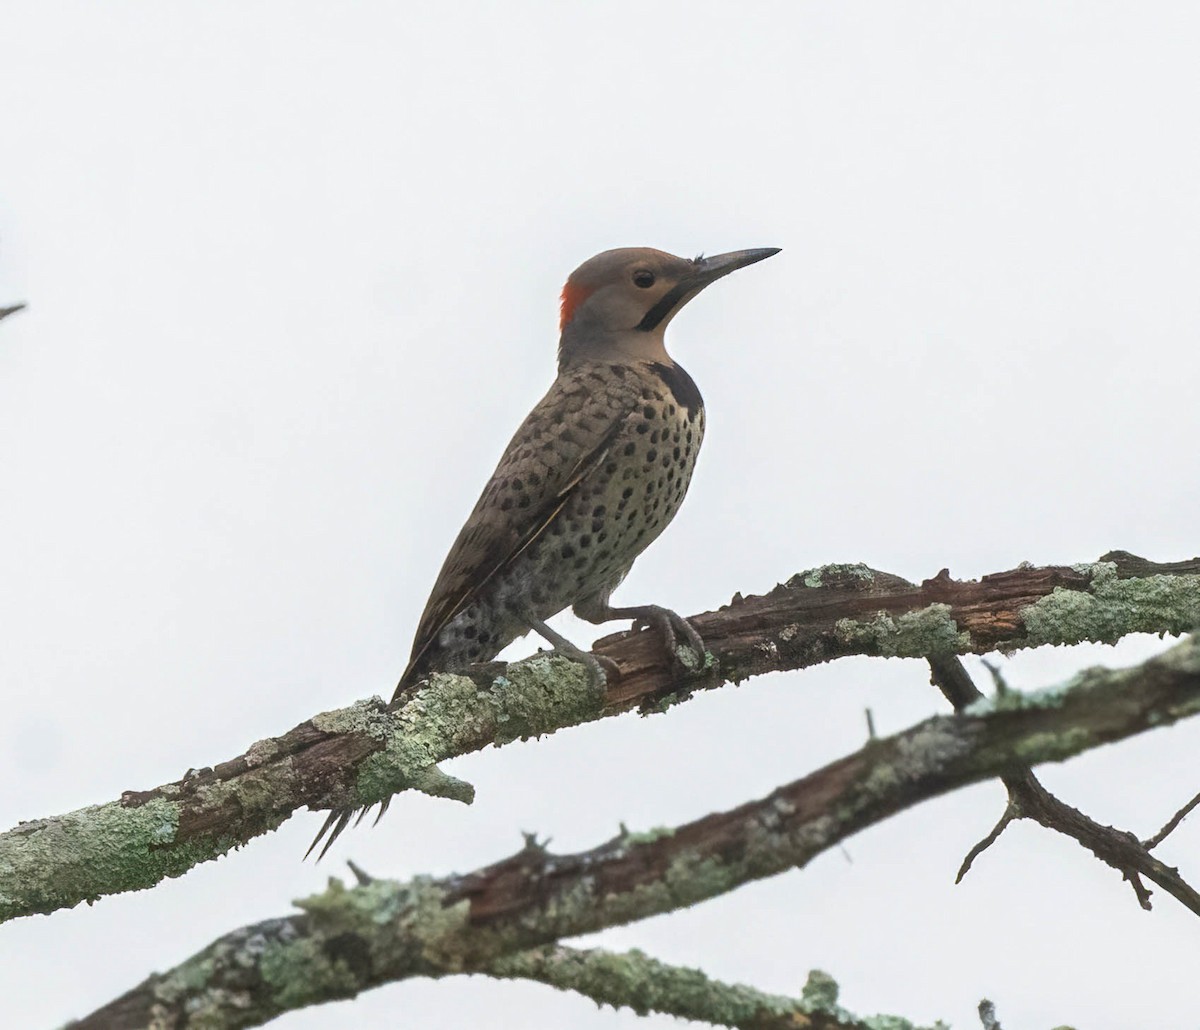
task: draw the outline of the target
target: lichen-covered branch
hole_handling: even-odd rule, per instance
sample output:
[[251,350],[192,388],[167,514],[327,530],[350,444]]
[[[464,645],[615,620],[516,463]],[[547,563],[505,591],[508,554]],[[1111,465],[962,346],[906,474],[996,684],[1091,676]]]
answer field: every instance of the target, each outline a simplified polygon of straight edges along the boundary
[[767,994],[748,986],[719,982],[698,970],[664,964],[636,950],[619,954],[599,949],[584,950],[560,945],[549,945],[496,959],[482,972],[497,978],[533,980],[584,995],[602,1005],[630,1008],[639,1015],[656,1012],[705,1023],[748,1030],[949,1030],[940,1022],[924,1029],[901,1017],[891,1015],[860,1018],[837,1006],[839,987],[830,975],[817,970],[811,972],[799,998]]
[[299,903],[303,913],[235,930],[168,973],[156,975],[79,1024],[88,1028],[163,1027],[256,1025],[284,1011],[344,997],[395,979],[487,970],[500,957],[696,904],[750,882],[800,866],[858,831],[925,799],[1025,766],[1068,758],[1095,746],[1200,713],[1200,643],[1190,638],[1133,670],[1088,669],[1059,688],[979,704],[966,713],[934,718],[895,736],[869,742],[866,747],[754,802],[677,827],[638,835],[625,832],[586,853],[556,856],[532,841],[507,860],[464,876],[407,881],[370,880],[351,889],[332,879],[328,891]]
[[659,711],[702,690],[770,671],[798,669],[848,655],[927,656],[1090,640],[1112,641],[1129,632],[1180,633],[1200,624],[1200,559],[1161,565],[1115,551],[1091,566],[1021,568],[963,583],[943,573],[919,586],[862,565],[836,565],[798,574],[763,596],[735,597],[730,605],[692,618],[711,652],[703,673],[680,680],[652,632],[624,633],[598,641],[596,652],[617,662],[622,674],[599,699],[578,666],[547,656],[479,669],[469,676],[437,674],[395,711],[375,698],[306,721],[280,737],[259,741],[238,757],[153,790],[125,793],[120,800],[18,825],[0,836],[0,920],[67,907],[110,894],[149,887],[277,827],[296,809],[358,808],[410,788],[469,802],[472,788],[436,770],[445,759],[630,710]]
[[[969,852],[961,865],[956,881],[960,883],[977,857],[991,846],[1011,823],[1025,817],[1074,839],[1104,862],[1120,872],[1133,889],[1141,907],[1151,910],[1150,893],[1142,881],[1144,877],[1159,885],[1195,914],[1200,915],[1200,894],[1186,882],[1175,868],[1168,866],[1149,852],[1174,829],[1194,804],[1200,804],[1200,795],[1177,813],[1156,837],[1143,843],[1134,834],[1101,824],[1056,797],[1044,788],[1030,768],[1008,770],[1001,778],[1009,794],[1008,805],[994,829]],[[972,681],[957,656],[938,656],[930,659],[932,679],[958,712],[988,701]],[[999,692],[1004,686],[997,672],[992,669]]]

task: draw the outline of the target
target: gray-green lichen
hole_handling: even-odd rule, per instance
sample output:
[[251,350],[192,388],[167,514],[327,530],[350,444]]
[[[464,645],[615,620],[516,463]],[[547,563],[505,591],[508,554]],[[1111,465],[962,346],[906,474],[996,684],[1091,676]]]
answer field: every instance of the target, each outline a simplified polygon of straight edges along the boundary
[[1088,565],[1074,566],[1075,571],[1091,577],[1087,591],[1058,587],[1050,594],[1019,611],[1027,634],[1014,646],[1028,647],[1046,644],[1074,644],[1085,640],[1114,643],[1126,634],[1137,632],[1176,634],[1188,632],[1200,626],[1200,575],[1159,575],[1123,579],[1118,577],[1115,563],[1101,562]]
[[338,880],[331,877],[327,891],[295,902],[310,917],[314,934],[326,941],[355,938],[370,955],[371,968],[377,971],[392,970],[397,973],[456,972],[464,968],[465,956],[462,949],[463,933],[468,921],[469,901],[447,904],[444,888],[430,877],[417,877],[404,883],[380,879],[354,888],[347,888]]
[[650,844],[662,839],[673,837],[676,831],[674,827],[661,826],[652,828],[646,831],[628,831],[623,829],[622,836],[623,842],[627,844]]
[[801,993],[800,1008],[807,1013],[820,1013],[836,1020],[839,1024],[860,1030],[951,1030],[948,1026],[939,1020],[929,1027],[918,1027],[908,1019],[891,1015],[878,1015],[867,1017],[856,1017],[837,1004],[840,991],[837,982],[825,971],[814,969],[809,974]]
[[[1050,711],[1071,702],[1079,709],[1088,706],[1087,698],[1095,698],[1094,709],[1099,712],[1104,706],[1103,695],[1133,699],[1136,695],[1139,681],[1160,670],[1178,679],[1200,677],[1200,639],[1192,635],[1158,655],[1132,668],[1116,669],[1099,666],[1082,670],[1063,683],[1027,693],[1009,690],[997,697],[981,699],[966,707],[962,714],[969,717],[986,718],[1000,713],[1030,710]],[[1103,742],[1085,720],[1083,724],[1026,734],[1012,745],[1012,755],[1029,765],[1069,758]],[[1170,705],[1159,705],[1145,714],[1147,724],[1153,726],[1169,723],[1200,713],[1200,691],[1178,691],[1179,699]]]
[[[743,848],[706,847],[701,837],[652,830],[653,843],[627,833],[597,854],[555,857],[531,845],[532,901],[482,923],[469,921],[471,901],[446,902],[462,895],[462,880],[371,881],[351,890],[334,880],[325,892],[299,902],[305,916],[272,921],[231,934],[181,968],[161,978],[156,995],[163,1000],[186,998],[216,1026],[223,1011],[242,1011],[250,1003],[272,1012],[345,995],[390,979],[477,970],[535,942],[571,936],[681,908],[728,891],[743,883],[802,863],[853,829],[915,799],[1003,770],[1015,758],[1029,764],[1074,753],[1098,742],[1090,731],[1072,725],[1049,733],[1037,718],[1014,722],[993,712],[975,725],[959,716],[936,718],[901,735],[875,742],[859,756],[865,765],[826,802],[822,811],[799,817],[795,803],[778,793],[752,809],[740,827],[722,827],[742,840]],[[1063,691],[1027,698],[1023,707],[1108,714],[1103,740],[1138,731],[1140,706],[1153,705],[1165,720],[1200,709],[1200,643],[1191,637],[1134,670],[1088,670]],[[837,1008],[836,984],[817,973],[800,1001],[859,1030],[903,1030],[912,1024],[893,1015],[856,1019]],[[666,869],[648,882],[599,875],[605,861],[626,861],[634,849],[670,840]],[[144,831],[151,840],[167,840],[174,831],[168,802],[156,799],[134,811],[151,810]],[[610,968],[610,980],[621,985],[620,1003],[653,1007],[644,994],[628,994],[628,959]],[[257,981],[241,973],[256,967],[268,999],[249,997]],[[1128,685],[1152,669],[1151,689],[1140,695]],[[568,863],[566,879],[554,878],[558,862]]]
[[862,563],[850,563],[846,564],[830,564],[798,573],[789,580],[789,586],[798,582],[809,588],[821,588],[826,580],[838,580],[855,579],[867,584],[873,582],[875,577],[874,571]]
[[46,913],[111,893],[148,888],[167,876],[178,876],[197,863],[223,854],[236,842],[219,837],[176,844],[179,816],[179,804],[165,798],[153,798],[144,804],[127,807],[118,802],[81,809],[53,819],[27,822],[4,834],[4,846],[0,851],[0,922],[23,914]]
[[639,709],[640,714],[644,716],[664,714],[672,708],[690,698],[691,694],[672,691],[668,693],[656,696],[652,699],[644,700]]
[[[0,836],[0,920],[69,906],[109,894],[144,888],[219,856],[256,833],[276,827],[288,816],[287,800],[297,794],[294,758],[280,752],[285,738],[256,743],[245,755],[246,770],[225,778],[163,786],[141,803],[98,805],[49,820],[26,823]],[[473,788],[438,770],[437,762],[496,743],[528,738],[599,717],[604,710],[582,667],[563,658],[543,655],[514,665],[488,689],[463,676],[437,674],[395,712],[376,698],[312,719],[321,731],[360,734],[379,742],[380,751],[361,763],[353,789],[357,804],[372,804],[406,788],[469,801]],[[1112,562],[1078,567],[1091,580],[1088,591],[1061,589],[1022,610],[1025,633],[1021,646],[1094,639],[1111,640],[1133,631],[1182,632],[1200,623],[1200,575],[1164,575],[1120,580]],[[971,649],[969,634],[959,631],[947,605],[935,604],[916,612],[837,622],[835,634],[847,651],[888,656],[925,656]],[[217,831],[199,835],[190,827],[186,841],[177,837],[184,796],[188,814],[236,811],[254,816],[242,822],[236,837]],[[848,577],[870,582],[875,575],[864,565],[829,565],[798,575],[809,588]],[[1196,712],[1198,701],[1185,697],[1172,708],[1149,713],[1151,725]],[[1027,705],[1031,700],[1018,695],[973,706],[970,714]],[[1063,748],[1080,748],[1079,735],[1060,738]],[[682,691],[658,700],[665,707],[687,697]],[[773,655],[777,645],[768,639],[763,646]],[[790,628],[784,627],[778,639],[789,640]]]
[[556,894],[542,911],[551,919],[550,925],[563,928],[556,936],[578,934],[581,926],[597,928],[627,922],[687,906],[724,893],[746,878],[737,865],[685,850],[675,855],[661,876],[654,880],[617,893],[598,896],[595,885],[590,877],[581,877],[571,890]]
[[310,721],[315,728],[323,732],[332,734],[357,733],[380,739],[386,734],[389,723],[387,712],[381,699],[376,696],[358,701],[345,708],[317,714]]
[[1028,765],[1049,761],[1057,761],[1072,757],[1087,749],[1094,736],[1084,727],[1071,727],[1058,732],[1048,732],[1029,735],[1016,743],[1012,750],[1013,757]]
[[[265,942],[258,957],[258,968],[264,982],[270,991],[274,1009],[283,1012],[341,997],[353,997],[362,987],[361,981],[355,970],[342,958],[329,952],[323,939],[304,937],[289,941],[272,940]],[[214,1026],[228,1025],[218,1022]]]
[[215,1030],[232,1025],[256,1025],[283,1012],[354,995],[386,978],[459,971],[463,965],[456,949],[444,943],[458,940],[466,923],[467,904],[446,905],[443,891],[429,878],[417,878],[405,884],[381,879],[350,890],[334,878],[325,892],[297,902],[307,918],[271,920],[230,933],[169,972],[152,979],[152,1011],[163,1015],[162,1025],[174,1025],[167,1014],[186,1010],[189,1026]]
[[882,610],[868,621],[842,618],[835,625],[835,635],[842,644],[863,653],[888,657],[927,657],[933,655],[957,653],[969,649],[971,637],[965,632],[960,632],[948,604],[936,603],[921,609],[894,616]]
[[893,795],[902,789],[906,783],[918,782],[932,773],[951,766],[970,754],[974,745],[969,737],[960,732],[955,720],[937,716],[913,728],[889,744],[881,741],[870,744],[873,758],[859,787],[836,812],[838,823],[854,822],[855,813],[864,806],[868,807],[881,798]]
[[730,984],[711,979],[700,970],[665,964],[635,950],[622,953],[550,945],[494,960],[484,971],[499,978],[534,980],[587,996],[601,1005],[630,1008],[642,1017],[653,1011],[724,1027],[807,1026],[806,1016],[818,1011],[844,1030],[919,1030],[909,1021],[893,1016],[858,1018],[836,1006],[837,986],[827,974],[813,971],[800,999],[772,995],[741,984]]
[[591,683],[583,666],[560,656],[544,654],[509,667],[502,691],[493,687],[492,693],[497,713],[496,744],[539,736],[567,725],[575,725],[598,718],[603,709],[603,695]]
[[437,673],[394,716],[384,732],[385,746],[361,764],[355,785],[359,804],[374,804],[407,788],[468,801],[473,797],[473,788],[436,770],[436,762],[474,750],[489,742],[499,745],[536,736],[600,717],[603,698],[592,686],[583,667],[558,656],[542,655],[508,667],[506,675],[496,679],[490,690],[481,690],[470,677]]
[[809,973],[801,994],[802,1001],[808,1011],[820,1011],[829,1012],[836,1008],[840,990],[838,984],[830,974],[818,969],[812,969]]
[[675,648],[675,656],[680,665],[692,675],[697,676],[714,672],[718,664],[714,655],[710,652],[697,653],[693,648],[685,644],[681,644]]

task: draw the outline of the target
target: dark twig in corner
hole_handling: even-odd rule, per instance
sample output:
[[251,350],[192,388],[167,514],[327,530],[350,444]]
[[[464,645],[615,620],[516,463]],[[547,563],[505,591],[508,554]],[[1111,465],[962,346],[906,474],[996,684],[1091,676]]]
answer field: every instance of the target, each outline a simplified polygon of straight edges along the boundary
[[19,303],[9,307],[0,308],[0,320],[1,320],[25,308],[27,306],[23,303]]
[[[1179,811],[1155,838],[1143,843],[1134,834],[1099,824],[1046,790],[1029,768],[999,777],[1009,792],[1009,802],[1003,815],[991,832],[970,850],[960,868],[955,882],[960,882],[972,866],[973,861],[996,841],[1007,826],[1016,819],[1029,818],[1048,828],[1071,837],[1119,872],[1130,884],[1142,909],[1151,910],[1150,893],[1143,882],[1143,877],[1157,884],[1195,914],[1200,915],[1200,894],[1184,881],[1177,870],[1164,864],[1149,853],[1200,801],[1200,794]],[[960,713],[969,705],[984,698],[957,656],[935,656],[928,659],[932,674],[931,681]]]

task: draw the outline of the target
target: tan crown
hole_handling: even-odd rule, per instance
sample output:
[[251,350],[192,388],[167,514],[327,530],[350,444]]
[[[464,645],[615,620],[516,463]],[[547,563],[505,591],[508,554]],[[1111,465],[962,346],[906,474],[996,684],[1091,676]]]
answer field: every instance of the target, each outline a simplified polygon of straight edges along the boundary
[[622,248],[605,251],[583,263],[571,274],[562,292],[559,357],[560,369],[581,361],[670,361],[663,342],[665,328],[677,312],[692,298],[712,282],[733,271],[779,252],[774,247],[746,250],[704,258],[686,259],[652,248]]

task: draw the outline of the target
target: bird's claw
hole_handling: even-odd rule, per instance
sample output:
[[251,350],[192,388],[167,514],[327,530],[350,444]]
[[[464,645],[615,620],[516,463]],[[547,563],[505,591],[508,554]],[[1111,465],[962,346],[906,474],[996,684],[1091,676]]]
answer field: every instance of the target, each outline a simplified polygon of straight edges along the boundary
[[620,668],[614,660],[604,655],[597,655],[587,652],[581,652],[579,656],[568,656],[581,661],[587,671],[590,687],[602,697],[606,694],[607,685],[620,679]]
[[698,661],[703,665],[706,649],[703,639],[689,621],[671,611],[670,616],[675,630],[684,637],[687,644],[694,652]]
[[[687,672],[693,672],[704,665],[706,650],[703,640],[690,622],[670,609],[656,607],[646,615],[636,620],[635,628],[648,628],[658,632],[662,641],[664,649],[672,664]],[[695,655],[695,665],[681,659],[678,650],[681,644],[691,649]]]
[[603,671],[607,682],[615,682],[621,678],[621,671],[617,662],[608,656],[602,655],[593,655]]

